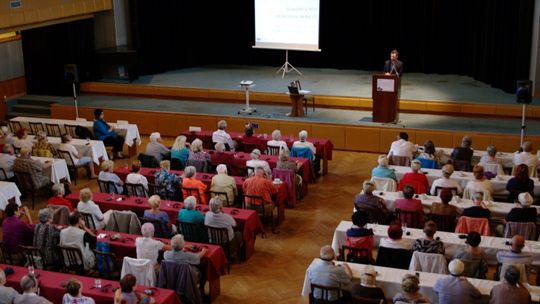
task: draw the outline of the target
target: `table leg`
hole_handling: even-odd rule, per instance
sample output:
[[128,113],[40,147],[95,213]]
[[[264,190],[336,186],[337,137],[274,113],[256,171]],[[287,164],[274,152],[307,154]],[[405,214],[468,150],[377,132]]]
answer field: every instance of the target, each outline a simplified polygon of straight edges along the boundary
[[323,170],[322,175],[326,175],[328,172],[328,160],[326,154],[324,154],[323,157]]
[[132,143],[134,144],[130,147],[128,147],[128,156],[131,157],[136,156],[137,154],[137,145],[136,143]]

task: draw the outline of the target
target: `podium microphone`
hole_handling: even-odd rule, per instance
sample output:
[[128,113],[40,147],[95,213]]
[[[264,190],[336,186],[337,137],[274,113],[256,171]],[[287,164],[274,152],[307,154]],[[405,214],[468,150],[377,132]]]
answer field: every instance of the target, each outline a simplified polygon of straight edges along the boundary
[[400,76],[398,72],[394,63],[392,63],[392,69],[390,73],[392,74],[392,71],[395,72],[396,75],[399,79]]

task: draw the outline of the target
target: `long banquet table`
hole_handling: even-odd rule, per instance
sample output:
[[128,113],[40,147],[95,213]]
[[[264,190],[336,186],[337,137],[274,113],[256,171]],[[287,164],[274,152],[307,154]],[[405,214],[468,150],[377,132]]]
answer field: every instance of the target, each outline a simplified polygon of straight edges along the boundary
[[[244,253],[246,260],[254,253],[255,248],[256,235],[264,230],[262,224],[258,216],[254,210],[240,209],[224,207],[223,210],[226,213],[231,214],[237,223],[236,229],[242,232],[245,244]],[[105,212],[109,210],[131,210],[139,216],[143,216],[145,210],[149,209],[147,198],[128,197],[122,196],[117,196],[120,201],[116,200],[112,200],[109,193],[93,193],[93,201],[100,206],[101,211]],[[160,209],[168,214],[170,223],[174,224],[177,218],[179,210],[183,208],[183,203],[179,202],[162,200],[161,202]],[[79,201],[79,192],[74,192],[65,197],[71,202],[75,208]],[[208,206],[199,206],[203,214],[208,211]]]
[[[508,192],[506,189],[506,185],[508,181],[513,176],[504,175],[500,175],[490,180],[493,188],[494,193],[493,194],[497,196],[504,196],[508,194]],[[468,182],[474,180],[472,172],[455,171],[450,177],[460,183],[461,188],[465,188]],[[421,168],[422,172],[427,172],[426,176],[431,186],[434,181],[442,176],[442,169],[435,169]],[[411,168],[404,166],[390,166],[391,169],[392,167],[395,171],[397,179],[400,180],[407,173],[411,172]],[[537,178],[532,178],[534,182],[534,196],[540,196],[540,180]]]
[[16,184],[12,182],[0,181],[0,210],[5,210],[5,208],[10,201],[10,200],[14,200],[17,205],[21,206],[21,202],[20,199],[21,194]]
[[[323,163],[323,175],[326,175],[328,171],[328,161],[332,160],[333,144],[329,139],[315,138],[308,138],[309,141],[313,143],[316,148],[316,155],[322,159]],[[196,137],[202,140],[206,149],[213,149],[212,142],[212,135],[214,131],[204,130],[199,132],[192,132],[186,131],[182,132],[182,135],[186,136],[189,142],[193,141]],[[271,140],[271,137],[258,134],[253,136],[258,140],[258,144],[264,151],[266,148],[267,141]],[[244,133],[238,132],[227,132],[231,135],[232,139],[236,141],[241,145],[243,141]],[[289,136],[282,136],[282,140],[286,142],[290,149],[297,138],[291,135]]]
[[[120,287],[119,282],[109,280],[101,279],[101,284],[102,288],[94,288],[94,282],[95,278],[63,273],[41,270],[36,268],[35,273],[39,282],[40,295],[54,303],[62,303],[63,295],[66,293],[65,286],[68,280],[74,278],[80,281],[83,285],[82,294],[89,297],[93,298],[97,304],[109,304],[114,302],[114,291]],[[174,290],[137,285],[135,291],[142,293],[145,290],[151,288],[154,292],[153,296],[157,303],[179,304],[181,303]],[[13,265],[0,264],[0,268],[4,270],[9,267],[15,271],[6,277],[6,286],[11,287],[22,293],[19,280],[28,273],[27,268]]]
[[[512,168],[513,166],[514,153],[510,152],[496,152],[496,158],[501,161],[503,168]],[[452,148],[438,148],[435,150],[440,151],[441,157],[441,163],[445,163],[445,160],[451,159],[451,154],[454,149]],[[487,154],[487,150],[474,150],[472,161],[473,165],[479,163],[481,157]],[[540,156],[538,156],[539,160],[540,162]]]
[[[274,184],[274,185],[278,191],[275,197],[275,203],[277,208],[278,214],[278,219],[281,223],[285,218],[285,207],[287,203],[288,195],[288,188],[286,183],[282,183],[280,184]],[[141,168],[140,174],[146,177],[149,183],[154,183],[154,175],[158,169],[152,168]],[[207,173],[197,173],[195,177],[205,183],[209,188],[212,180],[212,178],[215,174]],[[119,167],[114,170],[115,175],[116,173],[124,182],[126,177],[130,172],[129,167]],[[242,186],[246,178],[238,176],[232,176],[235,180],[238,191],[239,194],[243,194],[243,190]],[[170,172],[180,176],[184,173],[182,171],[171,170]]]
[[65,178],[69,182],[71,182],[69,172],[66,161],[63,159],[61,159],[42,157],[33,156],[30,158],[38,160],[44,164],[44,163],[48,161],[53,162],[50,168],[44,169],[42,174],[49,177],[53,183],[58,183]]
[[[389,300],[396,294],[401,291],[401,282],[404,275],[418,273],[420,280],[420,288],[419,292],[427,296],[434,304],[438,303],[438,296],[433,289],[435,284],[438,279],[447,276],[441,274],[422,272],[414,272],[406,270],[377,266],[369,266],[374,268],[377,273],[376,282],[377,286],[383,289],[385,295]],[[499,281],[485,280],[470,278],[466,279],[479,290],[482,295],[482,303],[487,303],[489,300],[491,289],[496,285],[501,283]],[[353,278],[353,284],[359,284],[360,275],[365,272],[366,265],[351,263],[347,263],[351,269]],[[308,275],[306,270],[301,296],[308,296],[311,291],[310,283]],[[540,299],[540,290],[538,287],[529,285],[528,288],[533,301],[537,303]],[[321,259],[314,259],[311,264],[320,263]],[[346,262],[334,262],[339,265]]]
[[[80,157],[85,156],[91,157],[93,161],[96,165],[100,165],[100,158],[103,160],[109,160],[103,141],[95,140],[86,140],[74,138],[71,143],[76,149]],[[59,147],[61,143],[61,138],[48,136],[47,138],[49,143],[55,148]],[[35,136],[33,135],[28,135],[28,138],[33,141]]]
[[[487,254],[488,264],[497,265],[496,255],[498,251],[511,251],[511,246],[505,244],[510,239],[488,236],[483,236],[479,247]],[[439,237],[445,246],[445,255],[449,260],[459,251],[466,249],[467,244],[465,243],[466,239],[459,238],[459,234],[441,231],[437,231],[434,237]],[[336,253],[340,253],[341,246],[346,244],[346,231],[353,226],[351,221],[341,221],[334,232],[332,247]],[[526,241],[523,251],[533,254],[533,265],[540,265],[540,242],[530,241]],[[373,229],[375,242],[375,247],[378,247],[380,239],[388,237],[387,233],[388,225],[368,224],[368,228]],[[416,239],[426,237],[421,229],[407,228],[402,238],[410,242],[411,248]]]

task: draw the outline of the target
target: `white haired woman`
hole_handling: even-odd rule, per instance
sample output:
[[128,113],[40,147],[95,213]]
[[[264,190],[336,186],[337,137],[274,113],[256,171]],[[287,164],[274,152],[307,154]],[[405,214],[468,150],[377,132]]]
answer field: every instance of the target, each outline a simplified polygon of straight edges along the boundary
[[203,143],[200,139],[196,138],[191,144],[191,150],[189,153],[188,160],[201,161],[209,161],[211,160],[211,156],[207,153],[203,151]]
[[206,230],[203,225],[204,225],[205,216],[201,212],[196,209],[197,202],[195,196],[190,196],[184,199],[184,208],[179,211],[177,219],[179,222],[197,224],[197,229],[191,237],[193,237],[192,241],[201,242],[208,242],[208,236]]
[[390,178],[396,181],[397,181],[397,176],[396,178],[395,170],[388,167],[389,163],[389,161],[386,155],[380,155],[378,158],[378,166],[374,168],[373,169],[371,175],[373,177],[386,178]]
[[171,240],[171,244],[172,250],[164,252],[163,256],[164,260],[177,262],[178,263],[186,263],[190,265],[197,275],[199,279],[201,278],[200,273],[199,267],[201,258],[207,253],[207,248],[202,248],[200,252],[194,253],[184,250],[185,242],[183,235],[177,233]]
[[114,183],[118,193],[124,193],[123,182],[113,171],[114,166],[114,162],[112,160],[108,160],[101,163],[101,171],[98,176],[98,180],[101,181],[111,181]]
[[57,250],[56,249],[59,243],[60,231],[56,226],[52,225],[53,214],[51,209],[45,208],[40,210],[38,216],[39,222],[34,228],[34,233],[33,246],[40,249],[43,254],[44,261],[41,261],[43,267],[50,266],[57,266],[59,259],[58,255],[56,254]]
[[159,254],[160,250],[171,250],[172,247],[169,245],[153,239],[155,229],[152,223],[144,223],[141,228],[142,237],[136,238],[135,242],[137,257],[137,259],[149,259],[158,270],[159,266],[157,261]]
[[160,162],[160,166],[161,170],[157,171],[154,176],[154,183],[158,186],[160,186],[158,190],[160,197],[169,199],[170,200],[181,200],[181,194],[180,196],[179,186],[182,182],[182,178],[173,173],[170,172],[170,160],[164,160]]
[[210,191],[219,192],[223,192],[227,193],[227,201],[223,203],[227,205],[233,205],[235,201],[235,198],[238,193],[236,182],[234,178],[228,175],[227,166],[223,164],[219,164],[216,169],[217,174],[213,176],[210,188]]
[[146,147],[146,149],[145,154],[150,155],[155,157],[158,162],[162,160],[170,151],[169,148],[165,147],[161,142],[161,136],[159,132],[152,132],[149,138],[150,140]]
[[[265,174],[266,178],[271,179],[272,177],[272,172],[269,165],[267,161],[263,160],[260,159],[260,157],[261,153],[259,149],[254,149],[251,153],[251,160],[246,161],[246,166],[254,168],[261,167],[264,169]],[[251,174],[254,172],[247,172]]]
[[89,188],[85,188],[80,191],[79,196],[80,200],[77,206],[77,211],[84,213],[91,214],[95,225],[95,229],[102,229],[105,225],[105,217],[101,210],[100,210],[99,206],[92,201],[92,193]]
[[280,131],[281,130],[277,129],[273,131],[271,135],[273,139],[267,142],[267,146],[279,146],[280,148],[280,152],[284,150],[288,151],[289,150],[286,142],[281,139],[282,136]]
[[199,196],[201,201],[198,203],[206,205],[208,204],[208,200],[206,196],[207,185],[202,182],[196,178],[196,168],[193,166],[189,166],[185,168],[182,183],[182,189],[184,197],[188,196],[189,193],[183,188],[197,188],[199,191]]

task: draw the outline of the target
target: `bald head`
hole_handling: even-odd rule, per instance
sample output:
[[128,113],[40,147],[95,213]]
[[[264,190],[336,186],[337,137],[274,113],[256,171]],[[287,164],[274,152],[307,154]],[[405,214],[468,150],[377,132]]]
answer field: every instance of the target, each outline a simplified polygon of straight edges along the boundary
[[525,244],[525,240],[523,236],[519,235],[514,235],[512,238],[512,251],[517,253],[521,252],[521,251]]

